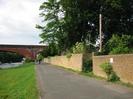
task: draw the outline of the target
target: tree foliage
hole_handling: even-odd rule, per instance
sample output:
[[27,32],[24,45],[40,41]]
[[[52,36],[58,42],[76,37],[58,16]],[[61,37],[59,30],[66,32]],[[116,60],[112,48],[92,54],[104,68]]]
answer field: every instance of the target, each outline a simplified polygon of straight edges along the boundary
[[79,43],[77,42],[72,48],[72,53],[76,54],[79,53],[83,53],[85,49],[84,46],[84,44],[83,43]]
[[53,43],[51,43],[51,45],[50,43],[48,47],[43,49],[44,50],[39,53],[44,57],[53,56],[57,55],[59,50],[58,49],[57,45]]
[[104,44],[111,38],[114,33],[120,36],[127,34],[132,36],[133,34],[133,27],[132,29],[133,23],[133,1],[131,0],[87,0],[89,1],[81,0],[47,0],[40,6],[40,10],[42,11],[40,15],[43,19],[44,24],[40,25],[37,25],[37,28],[42,30],[42,32],[39,36],[43,39],[42,41],[43,43],[47,43],[51,46],[53,46],[52,49],[57,49],[58,54],[60,54],[68,50],[74,45],[78,42],[83,42],[85,46],[86,45],[91,43],[95,44],[99,36],[98,32],[99,22],[99,14],[100,12],[103,16],[103,30]]
[[16,53],[6,52],[0,52],[0,62],[4,63],[17,62],[21,62],[23,58],[24,57]]
[[103,29],[104,27],[103,31],[105,36],[106,41],[111,38],[113,34],[116,34],[120,36],[127,34],[128,35],[133,35],[133,27],[132,29],[133,23],[133,1],[131,0],[105,0],[103,7],[103,11],[102,12],[104,17],[103,18]]
[[122,54],[127,53],[132,53],[133,51],[133,44],[132,46],[133,42],[133,36],[127,35],[117,36],[119,35],[113,35],[112,37],[107,43],[105,47],[105,48],[107,52],[107,53],[112,54],[121,54],[124,53]]

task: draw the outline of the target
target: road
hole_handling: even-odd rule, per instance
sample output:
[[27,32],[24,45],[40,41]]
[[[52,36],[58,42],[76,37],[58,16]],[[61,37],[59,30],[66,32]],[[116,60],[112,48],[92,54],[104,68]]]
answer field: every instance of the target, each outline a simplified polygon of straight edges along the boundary
[[55,66],[47,64],[43,64],[41,65],[37,65],[36,67],[37,73],[37,77],[40,93],[40,95],[41,99],[133,99],[133,89],[118,85],[106,82],[106,81],[94,79],[95,78],[91,78],[81,75],[80,75],[71,71],[69,71],[60,67]]

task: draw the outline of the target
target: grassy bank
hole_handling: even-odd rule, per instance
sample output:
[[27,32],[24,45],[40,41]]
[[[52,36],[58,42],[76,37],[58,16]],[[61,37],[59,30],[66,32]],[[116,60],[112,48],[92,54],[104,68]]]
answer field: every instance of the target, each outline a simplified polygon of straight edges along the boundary
[[35,71],[34,64],[30,63],[26,64],[23,65],[23,66],[15,68],[9,69],[1,69],[0,72],[0,99],[38,99],[38,94],[36,80],[35,75]]

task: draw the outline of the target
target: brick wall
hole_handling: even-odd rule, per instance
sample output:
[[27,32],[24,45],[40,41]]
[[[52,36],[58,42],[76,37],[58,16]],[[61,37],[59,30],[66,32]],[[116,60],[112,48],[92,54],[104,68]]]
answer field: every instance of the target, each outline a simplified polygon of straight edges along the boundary
[[46,63],[49,63],[55,65],[62,66],[66,68],[68,68],[79,71],[82,71],[82,63],[83,55],[81,54],[71,54],[73,55],[69,58],[68,58],[65,56],[58,56],[47,58],[44,59],[45,64]]
[[123,54],[119,55],[113,55],[97,56],[93,56],[93,70],[94,74],[102,77],[106,77],[106,75],[100,67],[101,64],[107,62],[111,62],[112,65],[114,70],[119,77],[120,77],[121,81],[128,83],[132,83],[133,85],[133,54]]

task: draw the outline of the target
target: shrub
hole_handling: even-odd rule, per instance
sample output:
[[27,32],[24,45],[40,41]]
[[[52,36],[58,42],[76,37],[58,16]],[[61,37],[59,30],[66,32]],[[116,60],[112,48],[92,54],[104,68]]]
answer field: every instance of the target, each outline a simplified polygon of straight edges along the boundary
[[110,75],[113,69],[111,64],[109,63],[104,63],[101,65],[100,66],[107,75],[108,77]]
[[114,81],[119,81],[120,79],[113,70],[109,76],[108,80],[113,82]]
[[83,56],[83,66],[82,71],[85,72],[92,72],[92,53],[85,53],[84,51]]
[[112,51],[110,51],[110,54],[120,54],[125,53],[125,54],[130,52],[129,48],[127,47],[122,46],[118,46],[118,47],[112,49]]
[[67,52],[66,55],[67,58],[71,58],[72,54],[71,52]]
[[24,63],[27,63],[34,62],[34,60],[27,58],[24,60]]
[[55,43],[52,43],[48,44],[46,48],[45,48],[40,52],[38,53],[42,55],[41,58],[43,55],[43,58],[45,58],[49,56],[53,56],[58,55],[59,49],[58,50],[58,45]]
[[44,57],[43,57],[41,53],[40,52],[37,56],[37,60],[43,60]]
[[18,53],[8,52],[0,52],[0,63],[6,63],[17,62],[21,62],[23,57],[24,56],[19,55]]
[[119,54],[132,53],[133,51],[132,42],[133,44],[133,36],[129,35],[124,35],[120,36],[116,35],[113,35],[111,39],[106,43],[105,50],[110,54]]
[[82,71],[85,72],[91,72],[92,70],[92,59],[88,59],[90,60],[84,60],[83,63],[83,67]]
[[112,82],[120,80],[120,79],[113,70],[113,68],[111,64],[109,63],[104,63],[100,65],[100,66],[106,74],[107,75],[107,79],[108,81],[112,81]]
[[75,54],[79,53],[83,53],[84,51],[84,45],[81,41],[80,44],[78,41],[72,48],[72,52]]

